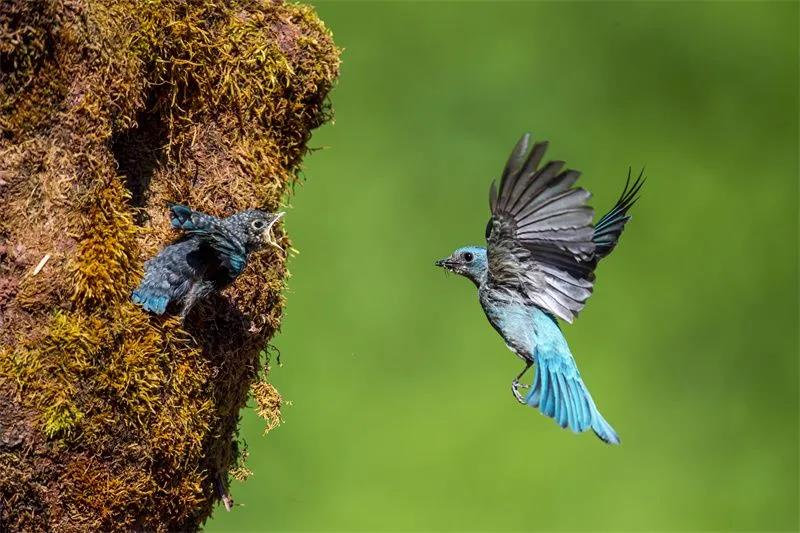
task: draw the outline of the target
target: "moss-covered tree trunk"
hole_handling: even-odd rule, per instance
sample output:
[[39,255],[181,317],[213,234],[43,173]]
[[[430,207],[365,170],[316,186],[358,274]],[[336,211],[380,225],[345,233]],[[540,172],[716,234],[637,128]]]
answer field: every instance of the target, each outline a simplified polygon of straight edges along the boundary
[[164,205],[173,200],[219,216],[252,206],[275,210],[293,183],[311,131],[327,118],[325,98],[338,72],[338,53],[327,30],[309,8],[275,1],[120,0],[2,0],[0,7],[0,530],[60,530],[93,531],[115,529],[174,530],[196,529],[209,515],[241,458],[235,441],[239,412],[252,388],[267,416],[279,417],[280,396],[266,383],[259,352],[279,327],[286,256],[275,249],[257,253],[234,286],[200,304],[185,321],[149,315],[130,303],[129,295],[141,275],[143,261],[173,239]]

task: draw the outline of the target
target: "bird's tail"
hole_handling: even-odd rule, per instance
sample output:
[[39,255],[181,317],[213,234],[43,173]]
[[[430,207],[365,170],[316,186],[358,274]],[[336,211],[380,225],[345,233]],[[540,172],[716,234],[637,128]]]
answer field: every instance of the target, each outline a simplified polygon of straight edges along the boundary
[[132,301],[147,311],[159,315],[165,312],[170,300],[170,296],[167,288],[163,288],[160,284],[150,282],[146,276],[141,283],[132,293]]
[[599,412],[575,365],[574,360],[570,354],[556,354],[537,350],[535,376],[530,391],[525,398],[525,403],[532,407],[538,407],[543,414],[554,419],[563,428],[568,428],[577,433],[592,429],[599,438],[609,444],[619,444],[620,440],[615,431]]
[[637,195],[644,183],[643,169],[631,187],[631,172],[629,168],[625,187],[614,207],[600,219],[594,226],[594,231],[592,239],[595,244],[595,254],[598,260],[611,253],[618,241],[630,216],[628,212],[637,199]]

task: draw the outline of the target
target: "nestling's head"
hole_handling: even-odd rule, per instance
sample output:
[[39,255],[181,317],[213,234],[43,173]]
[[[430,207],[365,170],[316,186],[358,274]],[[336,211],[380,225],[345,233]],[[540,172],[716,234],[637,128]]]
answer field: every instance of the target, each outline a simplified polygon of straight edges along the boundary
[[245,243],[248,248],[252,249],[256,249],[268,244],[274,246],[278,246],[273,237],[272,232],[273,227],[278,220],[284,216],[284,212],[275,213],[275,214],[256,209],[250,209],[231,216],[227,220],[233,223],[235,230]]
[[444,268],[449,271],[466,277],[479,285],[482,279],[485,277],[488,267],[487,253],[485,248],[474,246],[469,246],[456,249],[449,257],[436,261],[435,265]]

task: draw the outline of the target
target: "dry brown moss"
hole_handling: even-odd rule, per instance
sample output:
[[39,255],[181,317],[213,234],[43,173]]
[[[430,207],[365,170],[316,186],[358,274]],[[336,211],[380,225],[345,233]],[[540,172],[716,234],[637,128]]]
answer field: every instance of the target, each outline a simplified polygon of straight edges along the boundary
[[[236,436],[239,414],[250,389],[270,428],[280,420],[281,395],[266,381],[268,370],[257,355],[280,325],[285,256],[273,249],[256,255],[237,284],[198,307],[182,325],[176,318],[148,316],[128,301],[145,259],[174,237],[166,220],[165,201],[178,201],[218,215],[255,206],[276,209],[294,181],[311,131],[329,117],[325,98],[338,72],[338,53],[327,30],[310,8],[276,1],[232,1],[221,3],[178,0],[5,0],[0,9],[0,406],[0,530],[196,529],[208,516],[230,474],[243,479],[247,472]],[[35,276],[34,269],[47,254],[50,258]]]

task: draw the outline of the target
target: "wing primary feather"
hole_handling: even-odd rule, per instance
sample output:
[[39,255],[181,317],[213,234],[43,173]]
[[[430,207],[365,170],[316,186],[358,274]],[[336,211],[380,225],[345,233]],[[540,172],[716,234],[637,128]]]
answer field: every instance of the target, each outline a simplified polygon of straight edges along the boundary
[[521,210],[529,206],[533,199],[537,197],[557,176],[559,171],[564,164],[564,161],[549,161],[543,168],[536,172],[529,182],[529,186],[520,195],[518,200],[521,200],[521,204],[517,209]]
[[539,202],[533,203],[524,210],[519,212],[514,218],[518,225],[529,222],[532,215],[544,212],[548,213],[562,209],[567,209],[575,207],[592,211],[592,209],[585,203],[591,196],[589,192],[581,188],[572,188]]
[[530,133],[525,133],[516,144],[510,155],[502,175],[501,179],[499,195],[499,208],[504,210],[511,192],[514,188],[519,177],[519,172],[523,166],[530,138]]
[[562,193],[569,190],[575,183],[581,174],[579,171],[568,169],[559,174],[551,183],[550,187],[541,192],[536,198],[538,202],[542,202]]
[[[543,157],[548,145],[547,141],[543,141],[535,144],[528,156],[522,168],[519,172],[520,175],[518,181],[523,183],[521,189],[517,194],[516,190],[512,191],[512,195],[514,200],[510,206],[507,206],[507,211],[513,213],[520,202],[537,180],[539,174],[537,172],[538,166]],[[522,207],[526,204],[527,200],[523,200]],[[520,187],[518,182],[516,189]]]
[[524,173],[532,173],[536,172],[541,161],[549,145],[548,141],[542,141],[535,144],[522,170]]
[[627,222],[631,217],[628,212],[638,199],[638,195],[645,181],[643,168],[631,186],[631,169],[629,168],[625,186],[618,200],[611,210],[600,218],[594,227],[592,239],[596,246],[594,257],[595,263],[606,256],[615,248]]
[[559,220],[560,225],[552,225],[547,228],[543,228],[543,231],[555,229],[567,229],[571,228],[578,229],[585,227],[591,220],[593,214],[590,208],[586,207],[572,209],[551,213],[546,213],[539,217],[528,221],[523,225],[520,226],[518,236],[523,237],[530,233],[535,233],[536,229],[523,229],[548,221]]
[[[543,208],[555,205],[556,206],[562,205],[557,202],[565,201],[563,207],[575,206],[586,210],[594,216],[593,209],[585,203],[592,196],[589,192],[579,187],[569,189],[542,202],[532,202],[520,210],[515,216],[515,221],[519,224],[528,221],[529,217],[541,212]],[[591,223],[591,218],[587,223]]]
[[493,180],[490,187],[490,210],[493,212],[495,209],[498,194],[496,181]]
[[630,209],[638,199],[637,195],[646,180],[643,176],[644,170],[643,168],[630,190],[628,188],[630,181],[630,175],[631,169],[629,169],[625,187],[617,202],[615,204],[611,211],[604,215],[595,227],[602,227],[603,224],[607,224],[614,219],[615,216]]

